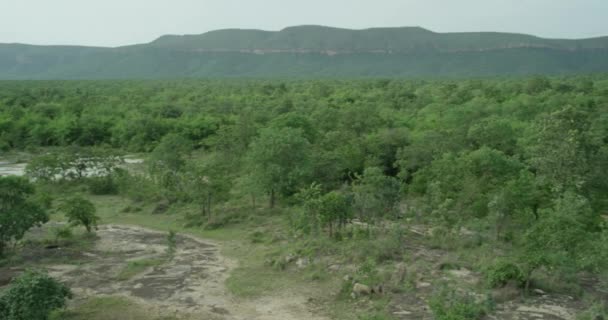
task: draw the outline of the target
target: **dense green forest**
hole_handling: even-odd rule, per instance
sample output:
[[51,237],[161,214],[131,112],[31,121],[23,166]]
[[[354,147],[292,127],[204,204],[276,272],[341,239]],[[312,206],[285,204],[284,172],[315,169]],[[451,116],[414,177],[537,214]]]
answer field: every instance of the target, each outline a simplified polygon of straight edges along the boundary
[[[526,294],[539,287],[544,276],[556,280],[555,291],[582,291],[577,279],[585,273],[599,283],[605,283],[608,260],[608,76],[511,79],[412,81],[401,80],[229,81],[214,80],[152,81],[78,81],[0,82],[0,150],[7,154],[23,151],[33,155],[26,172],[41,186],[63,185],[70,180],[84,181],[93,194],[119,194],[128,198],[169,207],[190,208],[180,221],[191,228],[220,229],[259,213],[258,208],[277,213],[296,247],[313,255],[348,255],[354,263],[365,265],[372,280],[374,266],[402,260],[409,243],[402,238],[403,227],[427,225],[434,245],[445,250],[466,250],[470,268],[484,275],[484,287],[500,288],[513,284]],[[466,299],[455,303],[445,296],[429,302],[437,319],[474,319],[491,309]],[[88,177],[71,169],[81,159],[97,159],[109,174],[103,177]],[[115,169],[118,155],[140,153],[146,157],[145,167],[136,172]],[[91,214],[85,218],[75,216],[89,231],[96,221]],[[85,199],[69,202],[87,212],[94,212]],[[590,300],[599,301],[605,296],[592,294]],[[353,221],[365,228],[351,229]],[[256,240],[266,235],[253,233]]]
[[575,40],[545,39],[528,35],[492,32],[464,33],[437,33],[418,27],[353,30],[316,26],[297,26],[275,32],[258,30],[218,30],[199,35],[174,36],[167,35],[149,43],[113,48],[70,46],[38,46],[19,44],[0,44],[0,79],[8,80],[57,79],[104,79],[213,78],[312,78],[379,77],[436,78],[441,77],[464,78],[468,77],[547,74],[555,75],[608,72],[608,37]]

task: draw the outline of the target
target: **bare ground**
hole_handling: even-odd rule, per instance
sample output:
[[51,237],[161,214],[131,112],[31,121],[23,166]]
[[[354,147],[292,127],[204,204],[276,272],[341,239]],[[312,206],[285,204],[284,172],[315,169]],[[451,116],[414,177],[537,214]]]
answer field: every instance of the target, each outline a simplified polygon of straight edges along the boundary
[[[64,265],[56,264],[47,266],[50,274],[66,282],[74,291],[77,303],[94,296],[115,295],[127,297],[143,305],[154,314],[200,319],[243,320],[248,319],[271,320],[326,319],[321,316],[313,314],[307,306],[306,298],[290,293],[250,300],[234,298],[227,290],[224,284],[232,269],[238,266],[236,262],[221,255],[218,246],[214,243],[183,235],[177,236],[177,247],[172,259],[161,260],[167,258],[167,234],[133,226],[107,225],[100,227],[97,233],[99,238],[93,250],[83,253],[88,261],[80,265]],[[117,279],[118,274],[127,267],[128,263],[144,259],[164,261],[126,280],[121,281]]]

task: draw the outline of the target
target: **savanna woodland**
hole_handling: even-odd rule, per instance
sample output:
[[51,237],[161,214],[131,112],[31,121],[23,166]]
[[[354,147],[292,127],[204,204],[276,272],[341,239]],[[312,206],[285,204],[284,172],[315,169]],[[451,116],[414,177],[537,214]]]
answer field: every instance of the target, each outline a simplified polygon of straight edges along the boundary
[[0,145],[2,165],[25,174],[0,176],[0,318],[12,320],[67,319],[534,319],[606,319],[608,295],[608,79],[607,75],[458,80],[296,80],[0,81]]

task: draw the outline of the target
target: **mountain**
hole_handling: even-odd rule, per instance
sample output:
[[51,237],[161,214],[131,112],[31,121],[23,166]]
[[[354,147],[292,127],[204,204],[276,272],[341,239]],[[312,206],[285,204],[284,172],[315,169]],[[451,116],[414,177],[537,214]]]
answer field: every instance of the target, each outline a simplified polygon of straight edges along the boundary
[[223,77],[460,77],[479,76],[608,72],[608,37],[574,40],[539,38],[531,35],[489,32],[465,33],[437,33],[419,27],[385,28],[354,30],[315,26],[298,26],[276,31],[230,29],[214,31],[198,35],[165,35],[149,43],[114,48],[67,46],[38,46],[19,44],[0,44],[0,79],[80,79],[147,78]]

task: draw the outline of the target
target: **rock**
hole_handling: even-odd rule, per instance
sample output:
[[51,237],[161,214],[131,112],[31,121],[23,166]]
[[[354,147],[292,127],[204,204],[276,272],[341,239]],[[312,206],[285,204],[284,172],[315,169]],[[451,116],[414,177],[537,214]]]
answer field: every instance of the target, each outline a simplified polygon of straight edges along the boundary
[[345,275],[343,278],[344,281],[348,282],[353,280],[353,277],[349,275]]
[[544,295],[546,294],[543,290],[539,289],[534,289],[533,292],[539,295]]
[[292,254],[288,254],[285,258],[285,262],[289,264],[290,263],[296,260],[297,257],[296,256]]
[[431,283],[419,281],[419,282],[416,283],[416,288],[420,289],[421,288],[426,288],[431,286]]
[[341,266],[337,264],[333,264],[335,265],[330,265],[328,268],[328,270],[332,272],[336,272],[340,270],[341,268]]
[[306,258],[298,258],[296,262],[296,266],[300,269],[306,268],[309,264],[310,266],[310,259]]
[[470,236],[475,235],[475,232],[472,231],[464,227],[461,227],[459,231],[459,234],[462,236]]
[[366,285],[358,283],[355,283],[353,287],[352,293],[351,296],[354,296],[352,297],[357,298],[363,295],[371,295],[373,289]]
[[403,310],[399,311],[393,312],[394,315],[410,315],[411,313],[411,312],[406,310]]

